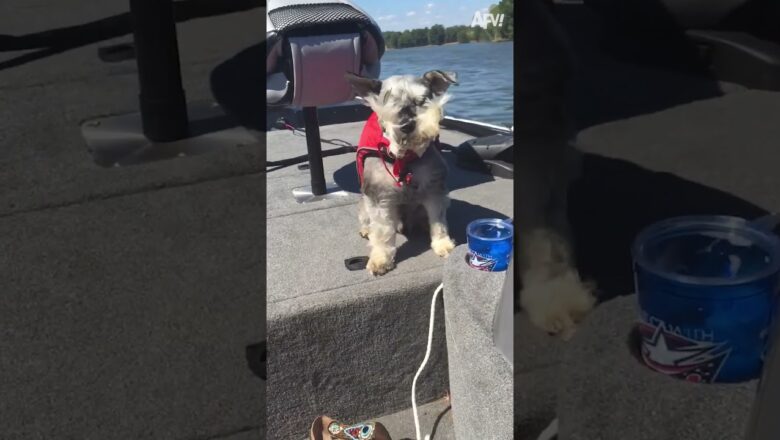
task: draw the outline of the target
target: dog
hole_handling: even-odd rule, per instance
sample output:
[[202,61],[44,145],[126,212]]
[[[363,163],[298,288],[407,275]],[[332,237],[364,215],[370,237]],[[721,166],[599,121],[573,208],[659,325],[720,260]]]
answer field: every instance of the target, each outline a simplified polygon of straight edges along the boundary
[[351,73],[344,75],[354,90],[354,94],[374,111],[365,126],[358,146],[357,165],[362,188],[358,216],[361,236],[369,240],[370,253],[366,268],[373,276],[382,275],[395,268],[396,234],[409,229],[422,210],[427,218],[432,250],[440,257],[447,257],[456,245],[448,233],[446,214],[449,204],[448,190],[446,185],[447,167],[443,157],[434,145],[438,143],[439,125],[443,115],[443,108],[450,96],[447,91],[451,84],[457,84],[456,73],[432,70],[419,77],[411,75],[392,76],[383,81],[367,78]]
[[[446,211],[449,204],[448,192],[445,184],[447,172],[446,164],[437,149],[431,147],[438,135],[443,106],[450,97],[446,93],[450,85],[457,83],[456,74],[432,70],[419,78],[412,76],[394,76],[383,81],[365,78],[352,74],[345,75],[356,93],[374,112],[364,128],[359,147],[364,146],[375,131],[381,133],[378,150],[386,153],[361,156],[360,149],[357,160],[362,194],[359,206],[360,235],[369,239],[370,253],[366,268],[373,275],[385,274],[394,267],[396,233],[406,230],[414,222],[406,220],[420,217],[418,207],[422,207],[428,219],[432,250],[438,255],[446,258],[455,246],[447,230]],[[545,134],[526,137],[516,152],[516,210],[517,258],[522,286],[517,299],[533,324],[544,331],[568,339],[573,335],[577,324],[595,305],[594,286],[581,280],[573,261],[573,247],[568,225],[566,207],[568,183],[576,177],[579,166],[579,153],[568,144],[564,128],[554,124],[544,128]],[[403,182],[407,171],[413,175],[412,183]],[[387,162],[394,159],[392,171]],[[414,160],[405,159],[408,153]],[[381,127],[372,126],[373,121]]]
[[567,196],[570,183],[578,178],[581,168],[581,153],[571,144],[573,130],[566,109],[566,94],[574,64],[565,34],[551,13],[551,3],[540,0],[528,0],[521,3],[521,12],[515,25],[518,50],[517,90],[520,103],[518,124],[515,129],[515,178],[516,182],[515,199],[518,272],[521,285],[516,300],[536,327],[567,340],[572,337],[578,324],[595,305],[595,284],[582,280],[575,265],[573,241],[568,221]]
[[595,305],[595,284],[582,280],[575,265],[573,243],[567,215],[567,196],[569,183],[578,176],[581,160],[580,153],[564,139],[524,139],[523,146],[515,151],[515,177],[517,181],[515,196],[518,270],[522,288],[518,290],[519,302],[532,324],[550,334],[557,335],[566,341],[572,337],[578,324]]

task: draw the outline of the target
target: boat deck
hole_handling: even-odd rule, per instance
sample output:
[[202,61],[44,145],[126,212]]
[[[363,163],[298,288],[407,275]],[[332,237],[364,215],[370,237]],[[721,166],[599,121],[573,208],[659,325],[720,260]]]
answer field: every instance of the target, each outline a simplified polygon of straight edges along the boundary
[[[0,4],[0,168],[0,283],[2,287],[0,385],[0,436],[4,439],[63,438],[82,439],[184,439],[258,440],[264,431],[265,382],[260,378],[258,343],[265,339],[262,265],[265,257],[261,240],[264,221],[262,143],[129,167],[101,167],[91,159],[79,123],[104,115],[130,113],[138,109],[138,75],[134,59],[106,64],[98,56],[98,48],[132,41],[127,1],[26,2],[13,0]],[[262,9],[215,15],[213,2],[181,2],[197,15],[177,23],[182,72],[188,102],[215,101],[215,87],[225,86],[224,73],[233,69],[234,56],[259,45],[257,28],[266,15]],[[248,81],[226,81],[246,99]],[[251,72],[251,67],[240,71],[248,78],[260,76]]]
[[[780,127],[772,116],[780,113],[780,92],[755,89],[673,69],[627,62],[605,52],[600,20],[582,4],[558,4],[556,9],[578,61],[571,104],[579,131],[577,144],[584,153],[582,177],[573,183],[569,197],[569,215],[577,248],[578,265],[584,276],[597,282],[603,302],[568,344],[551,343],[549,338],[537,338],[521,316],[515,326],[515,406],[517,439],[532,440],[556,415],[560,417],[560,439],[629,438],[640,440],[662,438],[706,439],[715,437],[736,438],[747,423],[747,408],[752,398],[752,383],[729,387],[693,387],[649,372],[624,350],[636,315],[630,247],[636,233],[651,223],[674,215],[723,214],[753,218],[780,210],[780,181],[777,164]],[[548,351],[535,345],[548,344]]]
[[[441,281],[444,261],[430,250],[428,236],[407,238],[399,235],[396,269],[381,277],[374,277],[364,270],[350,272],[343,263],[346,258],[368,255],[367,241],[359,236],[356,204],[360,197],[353,153],[324,158],[326,179],[335,182],[349,194],[343,197],[302,204],[293,199],[292,189],[309,185],[309,172],[292,166],[267,173],[268,334],[269,338],[268,393],[276,397],[268,402],[268,417],[274,420],[281,436],[295,436],[320,413],[352,420],[375,418],[409,408],[411,380],[424,354],[430,299],[434,289]],[[512,213],[512,181],[457,168],[452,153],[443,152],[450,165],[449,185],[452,202],[448,215],[451,234],[457,243],[465,243],[465,226],[472,220],[483,217],[510,217]],[[443,319],[439,315],[434,346],[429,366],[418,382],[418,400],[424,402],[440,398],[448,391]],[[273,161],[306,154],[305,136],[301,133],[282,130],[269,132],[267,138],[267,159]],[[339,139],[353,144],[358,140],[363,121],[322,126],[321,139]],[[455,130],[442,129],[441,143],[456,146],[474,136]]]
[[[381,278],[376,278],[363,271],[347,271],[344,265],[344,258],[367,255],[367,241],[358,235],[357,211],[356,204],[359,199],[359,188],[353,153],[323,159],[327,180],[336,182],[349,196],[308,203],[298,203],[292,196],[292,189],[309,185],[309,172],[293,166],[267,173],[268,265],[268,304],[282,305],[287,302],[345,287],[367,288],[379,280],[398,280],[412,274],[440,268],[443,261],[430,250],[427,238],[410,240],[400,234],[398,242],[397,268]],[[465,243],[465,226],[471,220],[483,217],[510,217],[512,213],[512,181],[507,179],[495,179],[489,175],[463,170],[455,165],[452,153],[444,152],[450,167],[451,206],[448,215],[451,234],[457,243]],[[306,154],[305,137],[288,131],[270,131],[267,140],[269,162]],[[321,133],[322,139],[340,139],[355,144],[362,128],[362,121],[322,127]],[[464,133],[444,129],[440,141],[455,146],[473,137]]]

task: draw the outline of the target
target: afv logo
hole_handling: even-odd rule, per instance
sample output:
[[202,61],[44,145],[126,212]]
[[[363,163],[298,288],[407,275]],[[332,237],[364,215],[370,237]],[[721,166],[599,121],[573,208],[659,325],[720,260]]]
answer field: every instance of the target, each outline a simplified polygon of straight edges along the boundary
[[479,26],[487,29],[489,23],[499,27],[502,26],[504,19],[504,14],[481,13],[480,11],[476,11],[471,22],[471,26]]

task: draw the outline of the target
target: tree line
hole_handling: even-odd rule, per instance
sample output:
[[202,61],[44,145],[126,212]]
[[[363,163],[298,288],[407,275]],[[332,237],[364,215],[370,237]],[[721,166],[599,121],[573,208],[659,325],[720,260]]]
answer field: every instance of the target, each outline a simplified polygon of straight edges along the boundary
[[502,0],[496,5],[492,5],[488,10],[493,14],[504,14],[504,20],[501,27],[489,22],[486,27],[462,25],[447,27],[438,24],[430,27],[406,30],[401,32],[393,31],[383,32],[386,48],[404,48],[431,45],[440,45],[448,43],[488,42],[509,40],[513,39],[513,0]]

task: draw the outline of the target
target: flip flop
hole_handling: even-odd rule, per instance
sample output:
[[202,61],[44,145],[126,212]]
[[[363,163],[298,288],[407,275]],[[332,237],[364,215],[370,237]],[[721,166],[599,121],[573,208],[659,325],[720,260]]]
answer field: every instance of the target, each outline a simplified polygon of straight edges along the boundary
[[368,422],[349,425],[338,422],[326,416],[319,416],[312,424],[310,431],[310,440],[392,440],[386,429],[381,423],[375,422]]

